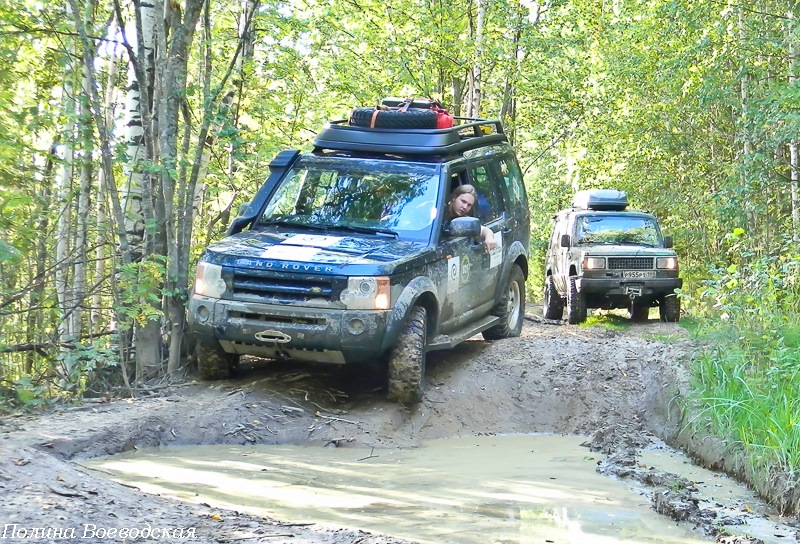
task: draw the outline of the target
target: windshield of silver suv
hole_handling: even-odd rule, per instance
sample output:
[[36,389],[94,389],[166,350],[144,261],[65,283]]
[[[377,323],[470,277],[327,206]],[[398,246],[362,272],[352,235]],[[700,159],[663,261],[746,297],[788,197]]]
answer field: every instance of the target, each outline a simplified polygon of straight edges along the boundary
[[621,214],[617,215],[605,214],[601,215],[586,215],[576,218],[576,240],[578,245],[615,244],[633,244],[653,247],[660,246],[661,238],[657,223],[653,218]]
[[259,224],[293,224],[328,230],[346,230],[392,235],[402,240],[428,241],[437,211],[437,203],[440,187],[437,168],[431,164],[380,160],[320,157],[305,157],[296,164],[280,183],[260,219]]

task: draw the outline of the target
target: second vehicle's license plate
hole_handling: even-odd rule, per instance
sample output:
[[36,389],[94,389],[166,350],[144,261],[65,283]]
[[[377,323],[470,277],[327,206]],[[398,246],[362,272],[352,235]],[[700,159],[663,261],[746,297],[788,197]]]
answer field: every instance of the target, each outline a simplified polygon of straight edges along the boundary
[[656,277],[656,270],[647,270],[645,271],[623,271],[623,278],[634,278],[638,279],[645,278],[652,278]]

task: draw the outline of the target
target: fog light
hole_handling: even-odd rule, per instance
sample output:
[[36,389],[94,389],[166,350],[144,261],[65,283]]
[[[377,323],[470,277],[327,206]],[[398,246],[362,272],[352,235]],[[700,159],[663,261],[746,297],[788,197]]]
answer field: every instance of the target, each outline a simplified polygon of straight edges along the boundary
[[359,335],[366,331],[366,324],[362,319],[358,318],[352,318],[347,323],[347,331],[354,335]]
[[207,306],[203,305],[199,305],[197,309],[197,314],[198,320],[203,322],[207,321],[210,315],[210,310]]

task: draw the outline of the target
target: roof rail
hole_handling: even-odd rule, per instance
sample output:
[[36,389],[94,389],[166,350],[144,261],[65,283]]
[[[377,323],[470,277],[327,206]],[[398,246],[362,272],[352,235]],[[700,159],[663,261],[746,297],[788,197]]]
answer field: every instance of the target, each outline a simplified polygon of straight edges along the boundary
[[430,155],[448,155],[491,144],[508,141],[500,121],[472,118],[454,117],[454,121],[463,122],[450,128],[438,129],[393,129],[360,127],[348,125],[346,120],[334,121],[326,124],[313,141],[315,151],[331,150],[342,151],[359,151],[363,152]]

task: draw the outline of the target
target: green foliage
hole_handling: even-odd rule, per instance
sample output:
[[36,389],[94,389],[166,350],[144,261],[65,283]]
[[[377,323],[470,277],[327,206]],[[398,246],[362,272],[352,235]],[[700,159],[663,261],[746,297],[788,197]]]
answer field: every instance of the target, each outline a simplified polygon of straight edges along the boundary
[[746,238],[744,230],[736,229],[728,239],[738,258],[727,267],[714,269],[712,278],[706,281],[703,297],[712,319],[703,320],[696,334],[708,345],[694,360],[694,402],[699,414],[712,422],[716,433],[740,445],[747,451],[751,467],[758,476],[767,477],[771,466],[777,465],[792,473],[800,472],[800,456],[797,449],[800,442],[800,400],[797,396],[796,385],[800,379],[800,316],[800,247],[787,241],[779,255],[747,260],[740,257],[741,244]]
[[142,325],[149,320],[159,320],[163,314],[160,305],[164,293],[162,288],[166,274],[166,258],[158,255],[153,255],[148,259],[120,267],[120,275],[118,283],[122,305],[118,310],[121,316],[132,322]]

